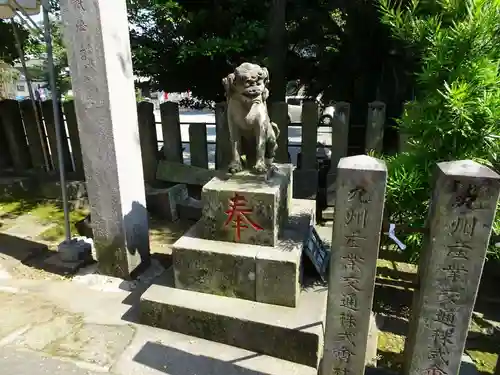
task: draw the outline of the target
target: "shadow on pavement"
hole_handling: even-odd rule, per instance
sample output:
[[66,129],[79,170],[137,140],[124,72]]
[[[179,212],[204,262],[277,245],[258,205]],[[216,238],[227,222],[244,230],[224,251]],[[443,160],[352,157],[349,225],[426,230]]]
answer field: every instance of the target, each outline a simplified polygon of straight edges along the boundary
[[200,374],[209,375],[217,375],[228,374],[235,375],[267,375],[268,373],[253,370],[239,366],[235,362],[249,359],[253,356],[230,361],[225,361],[200,355],[195,355],[176,349],[156,343],[151,342],[147,342],[135,356],[133,360],[138,363],[164,373],[171,375],[196,375]]

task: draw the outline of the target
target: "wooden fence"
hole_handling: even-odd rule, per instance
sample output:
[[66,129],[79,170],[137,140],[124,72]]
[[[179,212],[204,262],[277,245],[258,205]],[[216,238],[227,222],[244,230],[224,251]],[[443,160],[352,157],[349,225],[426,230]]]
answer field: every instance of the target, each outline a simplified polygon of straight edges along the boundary
[[[196,183],[204,180],[192,176],[200,176],[200,170],[209,170],[209,156],[208,151],[210,144],[207,140],[207,125],[215,125],[216,138],[215,145],[215,168],[219,170],[226,168],[229,162],[230,150],[227,125],[224,119],[225,103],[217,104],[215,110],[215,124],[198,123],[184,124],[189,126],[190,167],[185,167],[184,162],[179,109],[177,103],[167,102],[160,105],[161,128],[163,135],[163,155],[159,155],[154,108],[153,103],[143,102],[138,104],[139,128],[145,179],[149,182],[155,180],[159,163],[158,177],[165,178],[165,171],[175,169],[176,173],[168,173],[168,177],[174,182],[187,183]],[[44,153],[49,155],[49,171],[56,171],[58,167],[54,121],[51,100],[37,104],[42,122],[41,132],[40,136],[32,103],[28,100],[19,103],[13,100],[6,100],[0,103],[0,171],[10,169],[21,175],[30,170],[44,170]],[[301,127],[301,144],[288,145],[288,107],[285,102],[271,104],[269,109],[272,120],[277,123],[280,129],[276,162],[288,162],[288,154],[289,146],[299,148],[301,155],[301,167],[295,174],[302,175],[296,181],[297,197],[314,197],[317,182],[309,183],[317,180],[316,153],[319,114],[317,104],[305,102],[303,106],[301,123],[292,125]],[[350,125],[350,104],[345,102],[336,103],[336,117],[330,126],[332,137],[332,165],[336,166],[341,157],[351,154],[364,153],[363,149],[349,144],[349,131],[355,132],[357,139],[364,134],[366,150],[382,151],[385,121],[385,104],[381,102],[373,102],[368,105],[367,125]],[[61,117],[66,126],[62,126],[61,132],[64,138],[63,151],[65,165],[72,178],[84,179],[82,156],[77,123],[73,102],[67,102],[62,105]]]

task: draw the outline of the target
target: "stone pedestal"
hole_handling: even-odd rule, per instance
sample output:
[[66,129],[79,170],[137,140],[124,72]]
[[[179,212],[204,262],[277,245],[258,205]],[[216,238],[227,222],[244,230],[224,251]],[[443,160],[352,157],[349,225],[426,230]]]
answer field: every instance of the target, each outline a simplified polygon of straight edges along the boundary
[[201,238],[199,234],[203,231],[203,221],[199,221],[182,237],[174,244],[172,254],[176,288],[285,306],[295,307],[299,294],[300,265],[301,261],[303,242],[314,219],[314,202],[305,200],[294,200],[289,220],[283,227],[283,234],[275,247],[216,241]]
[[284,166],[278,166],[265,175],[255,175],[248,172],[238,173],[227,179],[214,178],[203,187],[202,194],[203,209],[199,235],[206,239],[267,246],[275,246],[283,226],[287,220],[290,201],[288,197],[291,193],[291,169]]
[[173,266],[166,274],[160,285],[153,285],[141,297],[140,318],[142,323],[238,347],[317,368],[323,342],[323,322],[325,318],[326,290],[323,286],[313,285],[301,290],[303,244],[309,237],[315,218],[315,201],[292,199],[292,165],[277,165],[265,176],[243,172],[225,179],[213,178],[204,186],[202,194],[202,218],[172,246]]

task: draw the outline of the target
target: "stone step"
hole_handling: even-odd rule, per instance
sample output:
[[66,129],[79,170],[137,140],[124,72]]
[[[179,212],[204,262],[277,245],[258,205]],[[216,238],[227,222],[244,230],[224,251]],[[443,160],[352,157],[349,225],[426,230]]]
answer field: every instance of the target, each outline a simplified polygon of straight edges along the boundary
[[171,268],[162,279],[161,284],[154,284],[142,295],[140,303],[140,323],[229,345],[312,367],[317,368],[323,345],[323,335],[326,306],[327,288],[323,286],[311,286],[302,290],[297,308],[285,307],[173,288],[173,278]]

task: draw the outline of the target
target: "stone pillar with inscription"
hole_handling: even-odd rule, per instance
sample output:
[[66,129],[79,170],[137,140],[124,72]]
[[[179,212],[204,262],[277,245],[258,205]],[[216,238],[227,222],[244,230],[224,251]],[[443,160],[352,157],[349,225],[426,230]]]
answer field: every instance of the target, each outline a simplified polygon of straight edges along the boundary
[[366,358],[367,341],[369,332],[377,262],[380,241],[387,175],[387,170],[384,162],[365,155],[341,158],[337,170],[337,188],[332,246],[333,251],[331,256],[324,349],[321,371],[321,375],[364,375],[365,363],[372,358]]
[[128,277],[139,271],[139,265],[146,265],[149,261],[149,244],[148,223],[136,101],[135,97],[126,3],[125,1],[93,0],[61,0],[61,7],[65,41],[67,45],[79,132],[86,180],[90,203],[94,237],[98,260],[102,273],[121,277]]
[[445,162],[437,164],[437,172],[428,220],[429,230],[424,241],[424,246],[419,265],[419,289],[415,294],[409,333],[405,347],[405,364],[404,373],[414,375],[454,375],[458,374],[486,254],[500,191],[500,175],[474,161],[461,161]]

